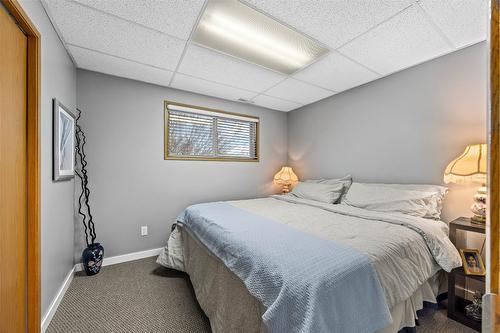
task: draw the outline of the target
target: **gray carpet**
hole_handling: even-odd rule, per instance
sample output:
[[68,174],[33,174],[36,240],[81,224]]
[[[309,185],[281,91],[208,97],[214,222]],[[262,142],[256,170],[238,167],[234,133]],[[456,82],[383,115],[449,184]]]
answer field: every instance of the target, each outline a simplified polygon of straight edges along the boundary
[[155,263],[155,257],[131,262],[104,267],[99,274],[88,278],[82,271],[76,274],[46,332],[51,333],[90,333],[94,332],[105,333],[151,333],[170,332],[174,333],[210,332],[209,322],[197,303],[188,277],[184,274],[163,268]]
[[[196,301],[193,290],[187,275],[161,267],[155,263],[155,257],[106,267],[97,275],[88,278],[81,272],[75,276],[48,328],[47,333],[161,333],[165,332],[186,333],[197,333],[210,332],[209,322]],[[466,327],[447,318],[445,309],[439,310],[426,310],[425,315],[421,320],[422,325],[417,328],[417,333],[470,333],[474,332]]]

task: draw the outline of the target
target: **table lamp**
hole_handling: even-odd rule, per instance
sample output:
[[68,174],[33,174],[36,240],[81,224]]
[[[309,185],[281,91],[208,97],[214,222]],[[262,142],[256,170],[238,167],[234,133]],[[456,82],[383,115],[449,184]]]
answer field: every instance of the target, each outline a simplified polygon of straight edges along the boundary
[[445,170],[444,177],[444,183],[469,184],[478,183],[482,185],[474,196],[474,203],[471,207],[471,210],[474,215],[470,220],[474,223],[485,223],[486,219],[486,205],[487,191],[485,186],[487,179],[487,144],[474,144],[472,145],[468,145],[465,150],[460,156],[449,163]]
[[282,185],[282,193],[284,194],[289,192],[291,184],[292,185],[293,185],[298,182],[298,178],[294,172],[293,171],[291,167],[287,166],[283,166],[279,172],[274,176],[273,183],[278,185]]

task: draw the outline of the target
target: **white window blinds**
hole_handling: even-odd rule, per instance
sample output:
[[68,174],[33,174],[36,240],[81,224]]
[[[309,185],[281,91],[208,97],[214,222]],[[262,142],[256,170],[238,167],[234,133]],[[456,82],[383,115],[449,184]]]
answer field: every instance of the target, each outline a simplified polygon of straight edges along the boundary
[[167,104],[166,113],[166,133],[167,137],[166,144],[166,157],[182,159],[251,160],[258,160],[257,134],[258,128],[258,118],[213,111],[205,109]]

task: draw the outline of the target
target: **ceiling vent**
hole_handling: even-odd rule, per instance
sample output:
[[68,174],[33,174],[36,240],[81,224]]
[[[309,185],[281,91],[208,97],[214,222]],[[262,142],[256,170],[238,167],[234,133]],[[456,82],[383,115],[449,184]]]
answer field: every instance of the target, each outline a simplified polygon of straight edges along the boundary
[[238,101],[245,103],[254,104],[254,101],[249,100],[244,98],[238,98]]

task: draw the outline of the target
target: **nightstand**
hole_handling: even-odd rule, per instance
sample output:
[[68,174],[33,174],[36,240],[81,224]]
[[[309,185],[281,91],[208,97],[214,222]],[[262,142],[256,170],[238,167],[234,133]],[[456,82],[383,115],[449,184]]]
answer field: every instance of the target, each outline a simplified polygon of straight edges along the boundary
[[[461,289],[465,296],[465,285],[468,279],[473,280],[476,285],[481,285],[484,293],[485,281],[485,277],[479,276],[472,276],[466,275],[462,267],[458,267],[451,271],[448,276],[448,317],[480,332],[481,330],[481,322],[475,320],[466,316],[464,307],[472,302],[470,301],[460,295],[457,295],[457,289]],[[456,246],[457,230],[460,230],[485,234],[486,228],[484,224],[476,224],[471,222],[470,218],[460,217],[449,223],[450,230],[449,237],[453,244]]]

